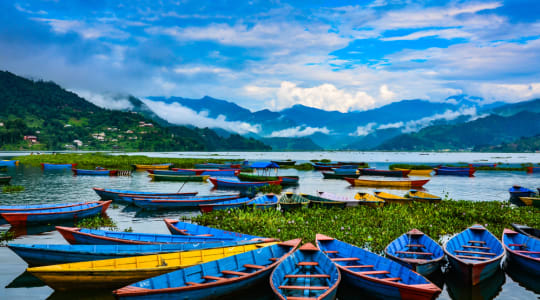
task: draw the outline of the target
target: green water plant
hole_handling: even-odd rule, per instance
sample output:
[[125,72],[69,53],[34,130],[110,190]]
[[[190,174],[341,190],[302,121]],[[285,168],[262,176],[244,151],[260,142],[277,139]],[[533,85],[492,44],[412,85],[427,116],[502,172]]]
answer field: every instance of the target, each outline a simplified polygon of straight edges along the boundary
[[15,233],[11,231],[2,231],[4,232],[0,232],[0,247],[2,247],[6,245],[7,243],[8,242],[15,239]]
[[3,193],[20,192],[25,190],[25,188],[24,186],[16,185],[7,185],[2,187],[2,191]]
[[116,230],[118,229],[117,225],[113,220],[108,217],[104,216],[96,216],[92,217],[83,219],[76,223],[76,227],[92,229],[108,228],[106,229],[110,230]]

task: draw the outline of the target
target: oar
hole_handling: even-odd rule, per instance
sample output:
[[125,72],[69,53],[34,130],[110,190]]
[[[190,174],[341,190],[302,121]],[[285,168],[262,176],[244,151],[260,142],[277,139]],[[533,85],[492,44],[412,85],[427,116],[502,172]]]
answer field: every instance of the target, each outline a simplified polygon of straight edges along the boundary
[[183,186],[187,183],[186,182],[185,180],[183,184],[177,192],[178,193],[182,190]]

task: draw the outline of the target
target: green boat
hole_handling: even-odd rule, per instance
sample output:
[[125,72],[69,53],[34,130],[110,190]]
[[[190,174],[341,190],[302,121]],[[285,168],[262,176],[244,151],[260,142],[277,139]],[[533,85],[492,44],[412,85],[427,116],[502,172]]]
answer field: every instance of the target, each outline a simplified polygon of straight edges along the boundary
[[9,184],[10,181],[12,177],[10,176],[2,176],[4,177],[0,177],[0,184]]
[[311,208],[312,207],[321,207],[330,208],[334,207],[341,208],[345,208],[347,203],[328,199],[317,196],[305,194],[299,194],[303,197],[309,200],[310,201],[308,206]]
[[324,179],[343,179],[346,177],[353,178],[357,178],[361,175],[360,174],[352,175],[340,174],[336,174],[332,172],[322,172]]
[[149,176],[151,177],[153,181],[181,181],[185,182],[188,181],[205,182],[211,176],[207,175],[164,175],[150,174]]
[[276,181],[281,180],[281,185],[294,185],[298,184],[299,178],[299,176],[272,176],[258,175],[241,172],[242,173],[239,173],[237,177],[242,181]]
[[305,207],[309,204],[309,200],[300,195],[289,192],[288,193],[284,193],[280,198],[278,203],[279,203],[281,210],[285,211],[289,211],[295,209]]

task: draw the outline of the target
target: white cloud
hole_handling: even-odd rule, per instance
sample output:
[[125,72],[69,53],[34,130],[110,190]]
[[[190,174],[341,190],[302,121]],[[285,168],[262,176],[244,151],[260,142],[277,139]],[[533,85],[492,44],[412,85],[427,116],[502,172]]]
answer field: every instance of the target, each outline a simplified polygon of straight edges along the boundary
[[516,102],[540,97],[540,82],[534,82],[536,83],[520,84],[513,84],[491,83],[483,83],[479,84],[474,87],[471,87],[471,92],[480,95],[486,99],[486,102],[490,102],[502,99],[506,101]]
[[376,128],[377,123],[373,122],[371,122],[363,126],[358,126],[356,131],[352,133],[349,134],[349,136],[365,136],[373,132]]
[[396,97],[396,93],[393,92],[389,90],[388,86],[386,84],[382,84],[384,85],[381,85],[379,90],[380,94],[380,97],[385,100],[394,100]]
[[144,98],[143,102],[160,117],[173,124],[184,125],[192,125],[198,127],[220,128],[241,134],[254,133],[258,133],[260,130],[260,125],[252,125],[248,123],[237,121],[227,121],[225,116],[220,115],[215,119],[209,118],[207,112],[202,112],[198,113],[186,107],[182,106],[176,102],[170,104],[160,101],[152,101]]
[[384,129],[395,128],[399,128],[404,126],[404,122],[398,122],[394,123],[390,123],[381,125],[376,128],[378,129]]
[[315,133],[319,132],[325,134],[329,134],[330,132],[327,127],[320,128],[297,126],[297,127],[285,129],[283,130],[273,132],[268,136],[271,137],[303,137],[312,135]]
[[104,93],[96,93],[82,90],[74,91],[73,92],[79,95],[79,96],[100,107],[113,110],[126,110],[131,109],[134,107],[129,100],[125,97],[115,96],[110,94]]
[[468,108],[464,107],[459,110],[455,111],[448,110],[443,113],[430,116],[426,117],[416,120],[406,122],[402,132],[406,133],[415,132],[421,129],[430,125],[437,120],[453,120],[459,117],[464,116],[470,116],[469,121],[482,117],[478,115],[475,107]]
[[106,37],[116,39],[125,39],[129,37],[129,34],[109,24],[100,23],[92,24],[88,24],[84,22],[76,20],[70,20],[47,18],[31,18],[34,20],[43,22],[49,24],[55,33],[64,34],[70,32],[75,32],[82,36],[83,38],[88,39],[96,39],[102,37]]
[[403,36],[399,36],[383,38],[379,40],[386,41],[411,40],[415,40],[426,37],[431,37],[436,36],[444,39],[465,38],[470,38],[474,35],[465,31],[457,29],[443,29],[441,30],[427,30],[419,31]]

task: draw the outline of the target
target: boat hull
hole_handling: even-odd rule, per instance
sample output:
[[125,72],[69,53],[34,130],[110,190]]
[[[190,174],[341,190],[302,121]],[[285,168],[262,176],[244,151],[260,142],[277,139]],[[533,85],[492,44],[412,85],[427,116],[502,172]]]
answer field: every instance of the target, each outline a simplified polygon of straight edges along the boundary
[[77,164],[76,163],[72,164],[55,164],[45,163],[41,163],[41,168],[44,170],[67,170],[75,168]]
[[523,204],[527,206],[531,206],[535,207],[540,208],[540,197],[519,197],[519,198]]
[[168,199],[146,198],[133,198],[133,204],[144,209],[151,210],[165,210],[170,209],[170,210],[186,208],[198,208],[202,204],[210,204],[217,203],[221,202],[225,200],[230,200],[237,199],[239,196],[229,196],[227,197],[216,197],[206,198],[190,199],[188,196],[184,199]]
[[116,175],[117,170],[92,170],[76,169],[72,169],[74,175],[83,175],[102,176],[112,176]]
[[410,171],[392,170],[386,170],[366,169],[360,169],[360,172],[362,176],[375,176],[396,177],[407,177]]
[[395,168],[394,170],[406,171],[408,170],[410,171],[408,175],[411,176],[422,176],[429,177],[433,171],[433,169],[418,170],[412,169],[407,169]]
[[356,175],[348,174],[350,175],[344,174],[339,174],[328,172],[322,172],[324,180],[325,179],[343,179],[347,177],[352,178],[357,178],[361,175],[355,174]]
[[131,165],[136,169],[141,170],[156,169],[163,170],[167,170],[174,164],[170,163],[168,164],[161,164],[151,165],[137,164]]
[[498,270],[502,257],[494,261],[488,263],[468,264],[464,263],[460,260],[456,259],[450,255],[448,255],[448,260],[453,269],[459,273],[463,281],[469,282],[473,285],[477,285],[482,281],[492,276]]
[[192,182],[204,182],[211,176],[207,175],[168,175],[150,174],[149,176],[151,177],[153,181],[173,181]]
[[272,181],[250,182],[244,182],[238,181],[238,182],[230,180],[221,180],[216,178],[210,177],[209,179],[214,186],[218,188],[222,188],[243,189],[256,188],[265,186],[270,185],[279,185],[281,184],[281,180],[276,181]]
[[380,187],[387,187],[406,188],[410,188],[412,187],[419,188],[429,182],[429,179],[423,180],[404,180],[400,181],[382,180],[367,180],[363,179],[345,178],[351,185],[356,186]]
[[11,181],[12,177],[10,176],[2,176],[4,177],[0,177],[0,184],[7,184]]
[[111,200],[124,201],[123,197],[118,196],[121,195],[135,195],[133,196],[139,195],[148,196],[169,197],[184,197],[193,196],[197,195],[197,192],[179,193],[165,193],[145,192],[125,190],[108,189],[98,188],[92,188],[98,195],[103,200]]
[[435,168],[435,174],[438,175],[444,175],[459,176],[463,176],[472,177],[476,170],[473,168],[465,168],[461,169],[459,168],[451,169],[439,168]]

